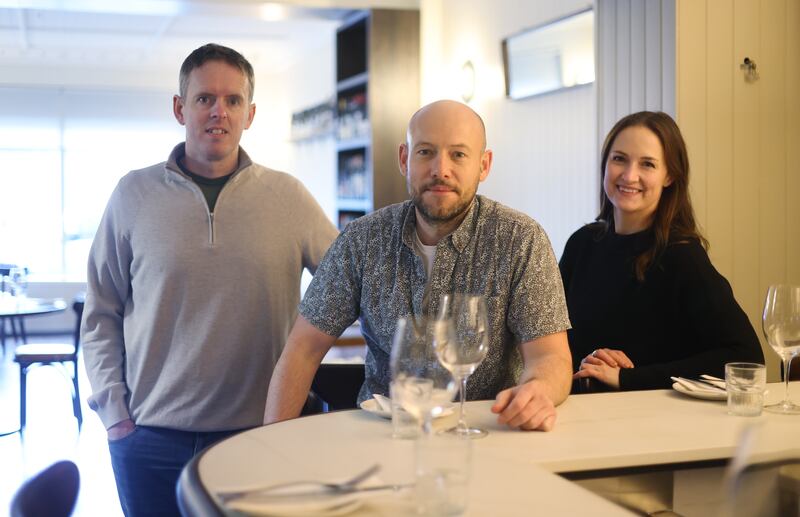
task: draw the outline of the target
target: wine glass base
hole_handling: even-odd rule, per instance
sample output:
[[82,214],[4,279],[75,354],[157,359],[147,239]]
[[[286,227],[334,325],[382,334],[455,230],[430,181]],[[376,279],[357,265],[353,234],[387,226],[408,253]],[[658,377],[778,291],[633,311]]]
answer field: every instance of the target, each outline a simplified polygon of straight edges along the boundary
[[451,434],[460,436],[472,439],[479,439],[488,436],[488,431],[482,429],[474,428],[466,428],[457,426],[453,428],[443,431],[443,433]]
[[775,404],[765,405],[763,409],[771,413],[791,415],[800,415],[800,405],[795,404],[792,402],[787,400]]

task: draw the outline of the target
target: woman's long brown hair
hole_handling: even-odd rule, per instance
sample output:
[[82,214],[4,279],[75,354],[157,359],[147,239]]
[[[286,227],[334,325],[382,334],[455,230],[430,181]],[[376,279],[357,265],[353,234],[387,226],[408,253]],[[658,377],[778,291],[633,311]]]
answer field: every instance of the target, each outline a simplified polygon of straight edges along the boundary
[[643,281],[647,270],[671,242],[687,241],[695,239],[707,250],[708,242],[699,231],[697,227],[688,189],[690,168],[686,146],[677,124],[667,113],[643,111],[628,115],[617,122],[606,137],[601,154],[600,212],[596,219],[606,231],[614,226],[613,205],[606,194],[603,185],[606,167],[611,148],[617,136],[626,128],[638,126],[647,128],[657,136],[662,146],[667,173],[671,179],[671,184],[663,189],[651,226],[654,236],[653,244],[636,258],[634,264],[635,275],[638,281]]

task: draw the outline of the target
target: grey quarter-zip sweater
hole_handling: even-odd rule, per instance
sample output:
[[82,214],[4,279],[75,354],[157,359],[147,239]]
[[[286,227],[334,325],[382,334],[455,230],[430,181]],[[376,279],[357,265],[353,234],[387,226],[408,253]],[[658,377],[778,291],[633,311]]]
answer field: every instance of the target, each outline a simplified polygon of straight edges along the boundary
[[85,364],[93,392],[88,400],[107,428],[129,417],[137,424],[191,431],[219,431],[261,426],[269,381],[296,315],[300,296],[300,278],[304,267],[313,272],[338,232],[305,187],[294,177],[254,164],[240,147],[238,168],[221,191],[212,215],[199,187],[179,170],[177,159],[184,154],[184,144],[177,145],[166,162],[129,173],[120,180],[109,201],[91,249],[88,267],[88,286],[81,333]]

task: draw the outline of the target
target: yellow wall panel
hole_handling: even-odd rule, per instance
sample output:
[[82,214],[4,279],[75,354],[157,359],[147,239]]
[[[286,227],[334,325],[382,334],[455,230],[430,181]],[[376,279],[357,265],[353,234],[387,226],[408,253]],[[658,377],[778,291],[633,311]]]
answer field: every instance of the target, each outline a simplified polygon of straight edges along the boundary
[[731,215],[733,210],[733,87],[734,73],[738,72],[733,54],[733,0],[714,0],[707,3],[707,17],[714,22],[707,24],[706,36],[708,61],[706,98],[707,128],[707,147],[701,151],[706,154],[706,175],[707,185],[705,233],[710,242],[709,254],[717,269],[730,280],[733,273],[734,227]]
[[786,261],[787,265],[786,282],[800,285],[800,165],[796,156],[800,150],[800,79],[800,0],[786,0],[785,24],[786,36],[785,71],[784,79],[785,89],[785,139],[786,145],[784,152],[786,167],[786,187],[784,197],[786,205],[786,216],[783,234],[786,244]]
[[[800,171],[795,157],[800,144],[800,0],[680,0],[677,5],[677,110],[679,122],[687,140],[694,174],[692,191],[700,222],[711,242],[711,258],[716,266],[731,282],[735,294],[760,336],[763,299],[768,284],[780,282],[800,284]],[[756,61],[760,78],[749,82],[739,66],[746,56]],[[777,380],[780,371],[776,354],[765,347],[770,380]]]
[[677,5],[677,28],[679,36],[676,41],[678,66],[677,75],[677,118],[689,149],[692,172],[690,183],[690,192],[700,224],[705,227],[706,217],[706,113],[704,109],[697,109],[693,107],[705,105],[706,79],[706,70],[707,66],[705,36],[706,24],[706,0],[681,1]]
[[785,1],[761,0],[760,31],[760,52],[758,56],[759,88],[760,158],[758,162],[759,197],[760,211],[759,281],[760,291],[765,294],[768,285],[780,282],[786,277],[786,242],[783,230],[786,220],[786,199],[784,195],[786,187],[786,132],[785,109],[786,93],[785,76],[786,52]]

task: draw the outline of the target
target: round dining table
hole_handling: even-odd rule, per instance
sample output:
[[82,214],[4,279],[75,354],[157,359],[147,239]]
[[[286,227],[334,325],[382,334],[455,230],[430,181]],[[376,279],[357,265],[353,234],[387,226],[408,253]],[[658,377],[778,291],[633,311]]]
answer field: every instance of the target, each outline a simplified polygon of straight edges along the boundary
[[[67,305],[64,300],[59,298],[51,299],[8,296],[7,293],[0,293],[0,344],[5,352],[6,324],[7,319],[11,324],[12,334],[19,332],[18,337],[23,343],[27,342],[27,336],[24,323],[26,317],[50,314],[62,312],[66,309]],[[16,321],[18,328],[18,332],[14,327]]]
[[[620,393],[571,395],[558,409],[558,420],[552,432],[522,432],[499,425],[490,410],[491,400],[466,403],[468,424],[490,431],[486,438],[473,441],[468,503],[464,515],[492,515],[525,516],[576,515],[611,516],[632,514],[623,506],[654,511],[680,507],[685,515],[707,515],[724,502],[720,484],[728,462],[740,448],[744,431],[757,428],[757,438],[748,458],[800,457],[800,417],[763,413],[758,418],[729,416],[724,402],[691,398],[671,389]],[[215,494],[228,489],[282,483],[303,479],[342,480],[378,462],[380,483],[403,485],[414,481],[414,440],[392,439],[391,422],[365,410],[349,410],[298,418],[249,430],[217,443],[196,456],[183,471],[178,488],[180,505],[185,515],[225,515],[231,513]],[[415,514],[413,489],[368,498],[353,515],[387,516]],[[767,402],[777,401],[782,394],[782,384],[768,384]],[[436,422],[439,428],[454,424],[455,415]],[[800,383],[792,383],[793,397],[800,400]]]

